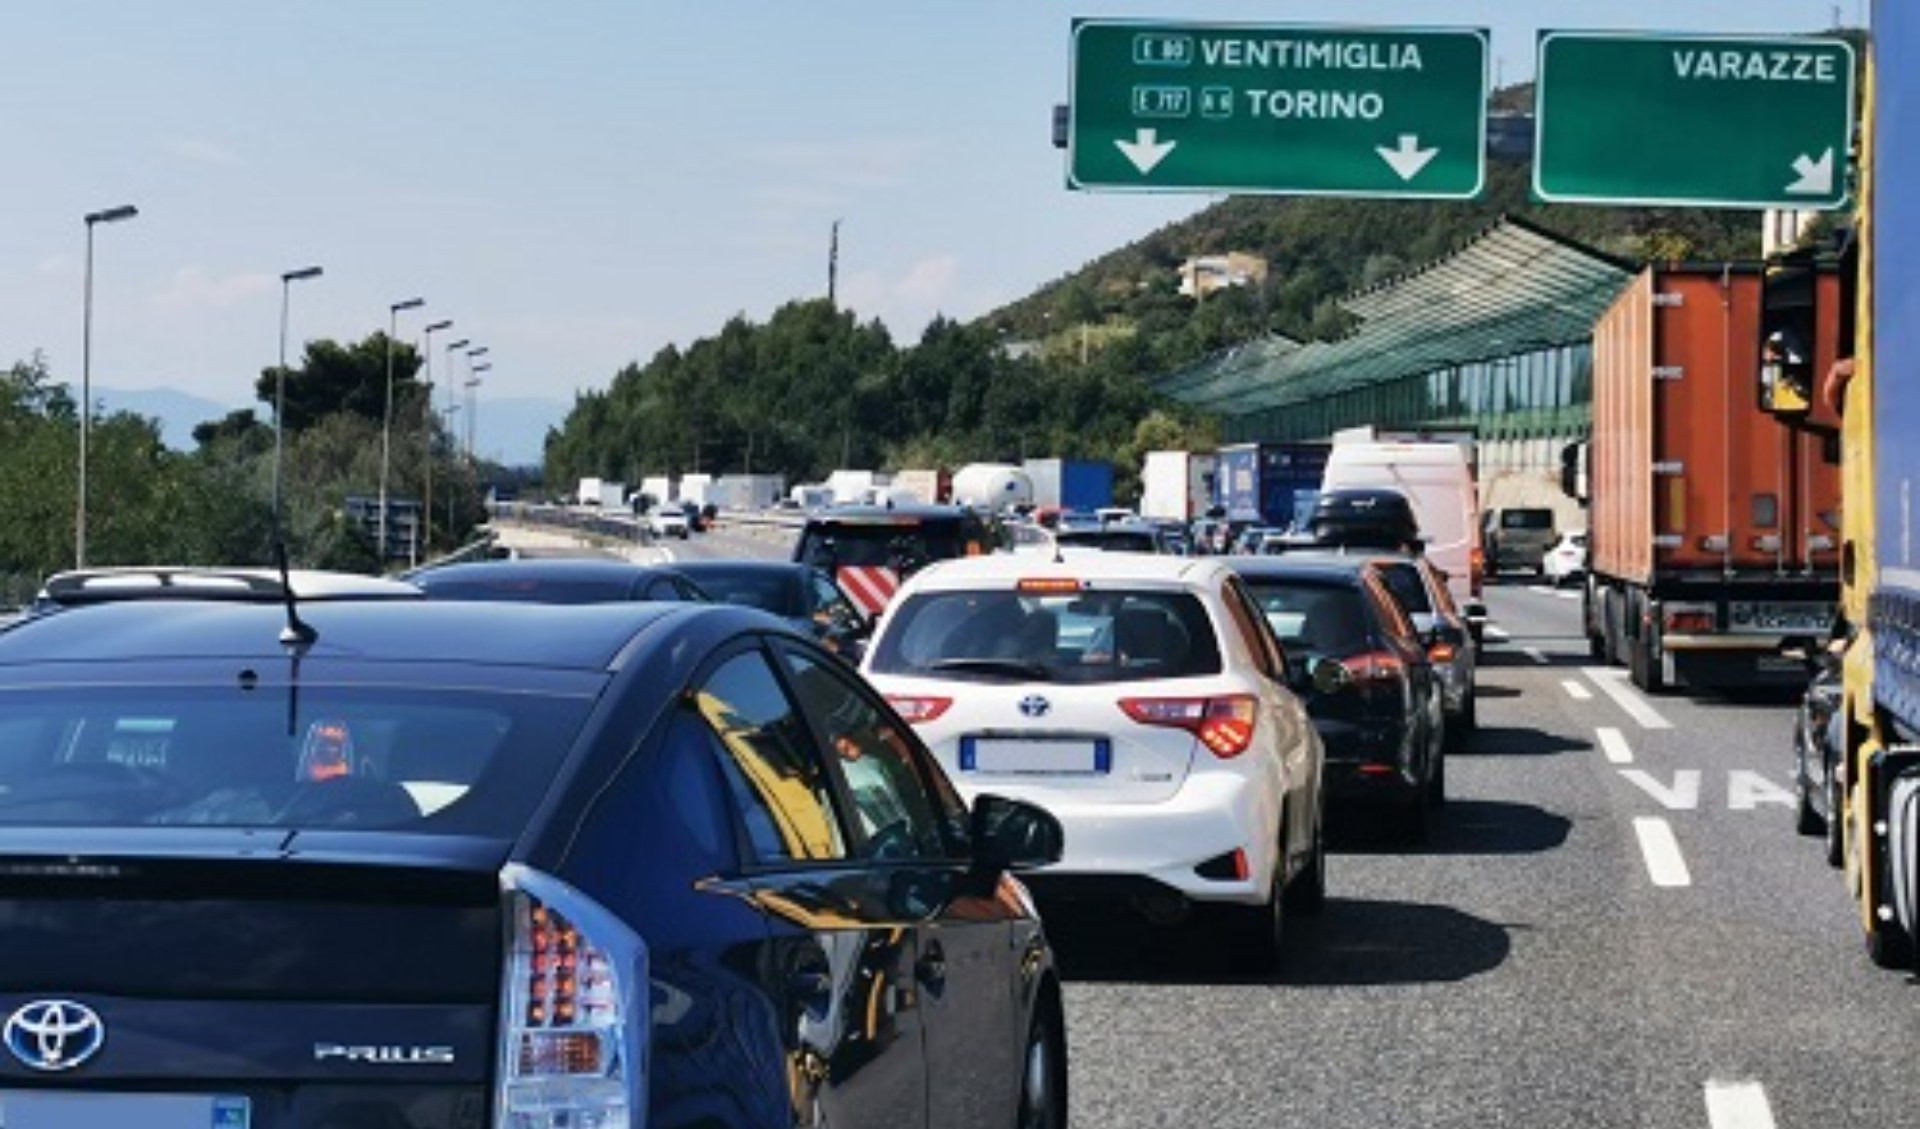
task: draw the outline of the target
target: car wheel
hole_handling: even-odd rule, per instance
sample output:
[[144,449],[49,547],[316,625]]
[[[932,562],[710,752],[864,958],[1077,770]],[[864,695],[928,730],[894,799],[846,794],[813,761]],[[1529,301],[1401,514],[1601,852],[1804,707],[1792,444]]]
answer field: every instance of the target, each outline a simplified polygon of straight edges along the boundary
[[1227,953],[1230,966],[1235,972],[1261,976],[1277,971],[1282,961],[1285,928],[1286,902],[1282,873],[1283,866],[1277,864],[1264,903],[1253,906],[1229,905],[1221,907],[1226,913]]
[[1806,836],[1821,835],[1825,829],[1825,822],[1820,816],[1813,805],[1805,739],[1806,732],[1804,720],[1797,720],[1793,735],[1795,754],[1795,828],[1797,833]]
[[1065,1077],[1061,1068],[1065,1058],[1061,1051],[1057,1021],[1051,1009],[1043,1005],[1034,1017],[1029,1036],[1023,1067],[1018,1129],[1062,1129],[1067,1122]]
[[1414,789],[1397,807],[1396,816],[1399,822],[1397,829],[1399,839],[1409,845],[1423,845],[1429,840],[1431,828],[1431,807],[1426,786]]
[[1913,966],[1913,948],[1911,940],[1897,922],[1880,922],[1866,935],[1866,947],[1869,958],[1879,968],[1891,970],[1911,970]]
[[1311,855],[1307,864],[1288,886],[1285,895],[1291,904],[1288,908],[1307,914],[1317,913],[1324,908],[1327,896],[1325,839],[1324,834],[1324,804],[1315,825]]

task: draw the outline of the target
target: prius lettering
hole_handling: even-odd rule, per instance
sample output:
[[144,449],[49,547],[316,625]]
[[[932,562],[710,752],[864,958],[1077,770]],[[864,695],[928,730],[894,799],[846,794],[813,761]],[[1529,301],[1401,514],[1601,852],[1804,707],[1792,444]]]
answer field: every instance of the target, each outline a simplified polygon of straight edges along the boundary
[[455,1049],[449,1046],[391,1045],[352,1045],[316,1043],[313,1052],[315,1061],[338,1061],[377,1065],[419,1065],[428,1066],[451,1065],[456,1061]]

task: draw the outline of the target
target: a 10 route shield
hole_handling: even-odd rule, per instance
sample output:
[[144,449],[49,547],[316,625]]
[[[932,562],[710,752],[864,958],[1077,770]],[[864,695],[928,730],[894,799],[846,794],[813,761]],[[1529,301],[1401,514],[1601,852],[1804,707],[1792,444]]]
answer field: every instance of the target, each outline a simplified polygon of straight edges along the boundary
[[1471,199],[1484,184],[1488,39],[1485,30],[1392,29],[1275,25],[1173,24],[1081,19],[1072,26],[1068,182],[1074,189],[1112,191],[1175,191]]

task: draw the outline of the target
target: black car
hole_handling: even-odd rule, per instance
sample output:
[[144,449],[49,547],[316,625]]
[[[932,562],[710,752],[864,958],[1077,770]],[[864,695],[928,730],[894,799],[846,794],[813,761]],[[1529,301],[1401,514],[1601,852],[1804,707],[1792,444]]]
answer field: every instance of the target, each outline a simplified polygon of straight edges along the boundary
[[861,611],[871,617],[884,611],[901,584],[911,574],[936,561],[987,553],[997,547],[998,532],[989,520],[970,508],[938,505],[842,506],[810,515],[797,540],[792,560],[827,570]]
[[756,608],[781,617],[801,631],[812,634],[832,651],[857,664],[861,645],[871,630],[871,622],[858,611],[828,573],[807,564],[756,560],[705,560],[677,562],[674,568],[694,582],[715,601]]
[[635,564],[613,559],[560,558],[507,560],[441,566],[410,573],[407,579],[434,600],[534,602],[549,604],[592,604],[637,601],[707,602],[709,598],[702,588],[675,568]]
[[1796,805],[1796,829],[1802,834],[1823,836],[1827,863],[1837,867],[1844,862],[1840,823],[1845,792],[1838,727],[1842,696],[1842,650],[1830,646],[1814,660],[1814,673],[1799,705],[1793,734]]
[[81,607],[0,629],[0,1081],[8,1125],[464,1129],[477,1126],[1062,1125],[1065,1043],[1053,954],[1012,869],[1058,858],[1061,827],[1039,808],[982,796],[970,812],[907,726],[843,664],[775,619],[746,609],[678,603],[553,607],[420,601],[303,604],[298,632],[281,605],[169,600]]
[[1325,748],[1328,795],[1382,801],[1400,809],[1400,829],[1411,839],[1425,838],[1429,809],[1442,805],[1445,793],[1445,730],[1442,689],[1420,634],[1394,597],[1379,562],[1366,557],[1311,556],[1234,558],[1230,563],[1248,587],[1285,650],[1291,666],[1310,668],[1311,679],[1295,678]]

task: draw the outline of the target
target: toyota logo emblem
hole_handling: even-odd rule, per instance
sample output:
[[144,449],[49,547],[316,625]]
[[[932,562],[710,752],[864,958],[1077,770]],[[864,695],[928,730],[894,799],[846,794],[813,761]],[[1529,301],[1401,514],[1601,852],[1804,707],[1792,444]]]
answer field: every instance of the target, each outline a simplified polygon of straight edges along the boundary
[[1038,695],[1030,695],[1023,698],[1019,703],[1018,707],[1021,713],[1030,718],[1039,718],[1045,716],[1050,710],[1050,702],[1045,697]]
[[13,1012],[4,1024],[4,1043],[14,1057],[27,1067],[44,1072],[65,1071],[82,1065],[99,1051],[105,1040],[105,1028],[98,1015],[91,1009],[79,1003],[65,1000],[42,1000],[26,1004]]

